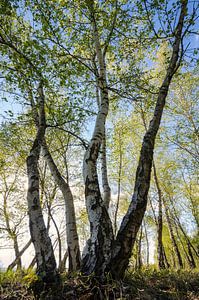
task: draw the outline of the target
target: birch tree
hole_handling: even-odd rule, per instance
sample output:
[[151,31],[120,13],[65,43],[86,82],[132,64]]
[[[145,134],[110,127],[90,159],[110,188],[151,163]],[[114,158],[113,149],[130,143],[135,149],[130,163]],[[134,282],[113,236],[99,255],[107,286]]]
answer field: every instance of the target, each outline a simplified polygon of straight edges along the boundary
[[112,273],[117,277],[122,276],[127,268],[132,249],[135,242],[135,239],[143,218],[146,209],[148,192],[150,184],[150,176],[152,167],[153,155],[155,140],[160,124],[164,107],[170,84],[173,76],[176,72],[180,64],[182,52],[181,46],[183,35],[184,20],[187,13],[187,1],[181,1],[181,10],[178,23],[175,29],[175,35],[172,47],[172,54],[164,80],[160,88],[153,117],[151,121],[148,129],[143,139],[139,162],[136,174],[135,186],[131,204],[130,205],[128,211],[123,220],[116,239],[115,246],[113,249],[113,255],[111,263],[112,267]]

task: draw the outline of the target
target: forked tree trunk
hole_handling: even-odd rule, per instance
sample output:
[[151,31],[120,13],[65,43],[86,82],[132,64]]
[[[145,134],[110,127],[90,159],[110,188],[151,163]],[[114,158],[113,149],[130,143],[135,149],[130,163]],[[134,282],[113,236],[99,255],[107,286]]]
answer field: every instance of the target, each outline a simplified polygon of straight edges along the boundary
[[[156,220],[157,226],[157,238],[158,242],[157,249],[158,259],[158,263],[159,269],[161,269],[165,268],[165,258],[162,239],[163,224],[162,215],[162,192],[160,187],[155,164],[154,160],[153,159],[153,167],[154,175],[154,179],[158,194],[158,219]],[[147,132],[147,127],[143,110],[141,110],[141,114],[145,129]]]
[[[44,158],[46,161],[50,170],[51,174],[53,177],[55,182],[58,186],[63,195],[65,206],[66,233],[67,245],[68,249],[69,265],[69,272],[76,271],[80,269],[81,261],[80,253],[79,242],[77,231],[75,212],[73,197],[70,187],[66,180],[62,176],[58,169],[48,148],[45,137],[45,135],[42,142],[42,150]],[[34,121],[37,128],[39,123],[38,121],[39,117],[32,95],[30,95],[31,106],[32,106]]]
[[134,192],[132,198],[132,200],[126,215],[123,220],[117,236],[112,255],[111,266],[110,266],[112,275],[117,278],[121,278],[124,274],[129,262],[131,256],[137,233],[141,225],[147,204],[147,199],[150,182],[150,177],[151,173],[155,140],[160,124],[165,103],[171,81],[173,76],[177,70],[180,62],[179,57],[180,47],[182,36],[182,32],[187,6],[187,0],[181,2],[181,10],[178,23],[175,29],[175,37],[172,54],[166,74],[165,78],[160,88],[153,117],[151,121],[148,129],[144,137],[140,154],[140,157],[137,169],[136,175]]
[[42,143],[45,133],[45,117],[44,100],[43,87],[40,85],[38,89],[39,122],[36,136],[32,147],[26,161],[27,165],[28,183],[28,189],[27,196],[28,206],[29,222],[31,238],[35,249],[37,265],[37,272],[40,277],[46,282],[55,281],[57,273],[56,268],[56,263],[53,250],[52,244],[45,225],[41,208],[40,201],[39,178],[38,162]]
[[87,244],[83,252],[82,271],[85,274],[95,273],[96,276],[103,278],[105,271],[106,273],[107,264],[109,264],[111,256],[111,251],[113,236],[112,225],[108,213],[101,196],[97,172],[97,161],[105,130],[105,123],[108,112],[109,103],[106,76],[105,64],[99,39],[98,31],[95,16],[94,5],[94,1],[87,1],[88,8],[90,12],[93,34],[93,38],[95,46],[99,68],[99,81],[100,97],[101,101],[96,121],[93,135],[88,148],[84,156],[83,171],[85,186],[85,195],[86,205],[90,226],[90,238],[87,242]]

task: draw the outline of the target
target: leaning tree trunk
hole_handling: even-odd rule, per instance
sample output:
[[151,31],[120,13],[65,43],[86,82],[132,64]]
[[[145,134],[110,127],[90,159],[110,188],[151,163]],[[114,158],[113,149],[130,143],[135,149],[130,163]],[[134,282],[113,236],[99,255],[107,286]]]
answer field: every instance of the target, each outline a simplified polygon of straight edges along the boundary
[[27,165],[28,183],[28,189],[27,196],[28,206],[29,222],[31,238],[35,249],[37,265],[37,272],[40,277],[46,282],[50,282],[55,280],[57,272],[56,269],[56,263],[53,250],[52,244],[45,225],[41,207],[40,202],[39,177],[38,162],[40,154],[41,146],[45,133],[45,120],[44,99],[43,88],[40,84],[38,91],[39,122],[36,136],[32,147],[26,161]]
[[[154,179],[158,194],[158,220],[156,220],[157,222],[157,236],[158,244],[157,249],[158,259],[158,263],[159,269],[161,269],[165,268],[165,258],[163,245],[162,236],[163,227],[162,212],[162,192],[160,187],[155,164],[154,159],[152,164],[153,166],[154,175]],[[141,110],[141,115],[146,132],[147,131],[147,127],[143,110]]]
[[[53,177],[55,182],[58,186],[63,195],[65,206],[66,233],[67,245],[68,249],[69,267],[69,272],[73,272],[80,269],[81,259],[80,254],[79,241],[77,231],[75,212],[73,197],[70,187],[66,180],[63,177],[58,169],[48,148],[45,137],[45,135],[42,142],[42,149],[44,158],[46,161],[50,170],[51,174]],[[39,125],[39,117],[35,103],[33,98],[30,93],[30,98],[32,109],[34,121],[37,129]],[[45,110],[44,113],[45,115]]]
[[171,81],[179,66],[180,62],[179,57],[180,47],[182,36],[182,32],[187,5],[187,1],[186,0],[181,3],[181,10],[178,23],[175,29],[175,37],[172,54],[166,74],[165,78],[160,88],[153,117],[143,140],[139,161],[136,174],[134,191],[131,203],[127,212],[121,224],[113,250],[111,262],[111,266],[110,266],[112,275],[117,278],[121,278],[124,274],[129,262],[131,256],[137,233],[141,225],[144,214],[146,209],[148,192],[150,184],[150,177],[151,173],[155,140],[160,124],[166,99]]
[[95,17],[94,6],[94,1],[87,1],[88,7],[90,11],[93,33],[93,38],[95,46],[99,68],[99,81],[100,99],[101,99],[98,113],[92,138],[84,157],[83,169],[83,173],[85,185],[85,195],[86,205],[90,226],[90,238],[87,242],[87,244],[83,252],[82,271],[85,274],[95,273],[96,276],[103,277],[111,257],[111,251],[113,236],[112,225],[108,213],[101,196],[97,172],[97,161],[105,130],[105,123],[108,112],[109,104],[105,64],[99,39],[98,31]]
[[7,268],[7,270],[10,270],[14,268],[17,264],[19,258],[21,259],[22,256],[27,249],[28,249],[32,242],[31,239],[30,239],[26,245],[18,252],[18,256],[16,257],[12,263],[11,262]]
[[53,159],[46,143],[45,139],[44,138],[42,145],[43,154],[46,161],[48,165],[52,175],[55,181],[62,193],[64,199],[65,205],[66,232],[68,252],[69,264],[69,272],[76,271],[80,269],[81,258],[80,257],[79,241],[77,231],[75,212],[73,197],[71,190],[68,184],[64,179],[58,169]]
[[[172,201],[169,196],[170,203],[172,204],[172,211],[168,208],[173,220],[175,228],[176,233],[184,251],[187,261],[190,267],[191,268],[195,268],[196,266],[195,260],[193,255],[189,239],[185,233],[182,227],[179,219],[176,213],[176,211]],[[185,242],[183,241],[180,235],[179,230],[181,231],[185,238]],[[188,253],[187,253],[185,245],[186,242],[186,246],[187,244]]]
[[178,216],[174,205],[173,204],[172,198],[171,198],[169,194],[169,199],[172,206],[172,210],[176,221],[177,223],[177,225],[183,234],[185,238],[185,239],[187,242],[188,249],[190,249],[190,251],[189,252],[193,250],[194,254],[199,258],[199,254],[191,242],[190,239],[186,233],[182,225],[181,224],[181,223]]

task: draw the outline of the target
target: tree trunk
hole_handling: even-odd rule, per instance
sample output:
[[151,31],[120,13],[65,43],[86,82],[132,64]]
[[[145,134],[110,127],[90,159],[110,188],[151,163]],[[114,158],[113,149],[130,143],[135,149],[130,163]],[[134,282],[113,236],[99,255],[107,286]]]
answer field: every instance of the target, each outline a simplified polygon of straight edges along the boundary
[[166,252],[163,244],[163,249],[164,261],[166,268],[170,268],[170,264],[167,258]]
[[179,227],[185,238],[186,239],[188,248],[192,249],[196,256],[199,257],[199,254],[191,242],[184,229],[183,226],[182,226],[178,216],[174,205],[173,204],[172,198],[171,198],[169,194],[169,199],[172,206],[172,210],[174,214],[175,219],[177,223],[178,228]]
[[[164,263],[168,269],[169,267],[170,269],[170,265],[167,258],[165,249],[162,241],[162,248],[164,259]],[[149,199],[149,202],[151,207],[155,222],[157,229],[158,232],[158,221],[156,217],[154,209],[152,203],[151,199]]]
[[97,171],[97,161],[105,130],[105,123],[108,112],[109,104],[105,65],[102,53],[95,16],[94,7],[94,1],[87,1],[89,11],[90,11],[93,32],[93,36],[97,57],[99,68],[99,81],[100,97],[101,101],[96,121],[93,135],[84,157],[83,172],[85,187],[85,195],[86,205],[90,226],[90,239],[88,240],[83,252],[82,271],[85,274],[89,274],[93,273],[103,279],[108,264],[109,264],[111,256],[111,250],[113,238],[112,224],[100,193]]
[[17,270],[21,270],[22,266],[21,256],[18,254],[20,253],[19,248],[17,237],[16,233],[15,235],[14,233],[13,240],[14,244],[14,248],[16,260]]
[[143,222],[145,234],[146,244],[146,263],[148,267],[149,265],[149,251],[150,253],[149,248],[149,242],[148,238],[147,227],[145,221]]
[[42,145],[42,149],[44,157],[48,165],[52,175],[55,181],[62,193],[64,199],[65,205],[66,230],[67,244],[68,248],[69,264],[69,272],[76,271],[81,268],[80,267],[81,261],[80,255],[79,242],[76,223],[75,212],[73,197],[72,193],[68,184],[64,179],[58,169],[50,153],[47,145],[45,140],[44,138]]
[[59,268],[60,273],[63,273],[65,271],[66,267],[66,263],[68,256],[68,250],[66,250],[62,259],[60,263]]
[[110,204],[111,196],[111,190],[109,184],[108,178],[107,167],[106,143],[106,131],[104,127],[104,133],[102,141],[101,150],[101,164],[102,180],[103,194],[103,198],[104,204],[107,210],[108,210]]
[[138,269],[142,269],[141,268],[143,264],[142,259],[142,238],[143,232],[142,227],[141,225],[140,232],[140,233],[138,241],[138,246],[137,261],[138,261],[137,264]]
[[[101,167],[102,179],[103,197],[104,204],[108,211],[110,203],[111,199],[111,190],[109,184],[108,177],[107,166],[106,141],[106,128],[104,128],[104,132],[101,147]],[[96,96],[98,108],[99,110],[102,100],[100,99],[99,90],[99,80],[97,76],[98,72],[97,65],[96,67],[95,61],[93,64],[95,69],[96,77]]]
[[160,269],[161,269],[165,268],[164,259],[163,247],[162,238],[163,223],[162,218],[162,191],[161,191],[157,175],[156,170],[155,164],[153,160],[153,162],[154,178],[156,186],[158,193],[158,246],[157,250],[158,254],[158,264]]
[[119,230],[113,250],[111,264],[111,272],[114,277],[121,278],[124,274],[129,262],[137,233],[141,225],[147,204],[147,199],[150,182],[150,177],[151,173],[155,140],[160,124],[165,103],[171,81],[173,76],[177,70],[180,62],[179,57],[180,47],[182,36],[182,30],[187,7],[187,1],[182,1],[180,14],[178,23],[175,29],[175,37],[172,54],[165,78],[160,88],[154,114],[143,140],[139,161],[136,174],[134,193],[133,192],[132,200],[126,215],[123,219],[121,226]]
[[43,281],[48,282],[55,281],[57,273],[56,268],[56,263],[53,250],[52,244],[45,225],[44,221],[41,207],[40,202],[39,179],[39,175],[38,164],[42,142],[44,138],[46,125],[45,122],[44,97],[43,91],[43,87],[40,85],[38,89],[39,122],[36,136],[32,147],[26,161],[27,165],[28,183],[28,189],[27,196],[28,206],[29,222],[31,238],[35,249],[37,265],[37,274],[41,277]]
[[26,245],[22,248],[23,249],[19,251],[18,255],[14,260],[8,267],[7,270],[12,269],[17,265],[17,262],[19,258],[21,258],[25,251],[28,249],[32,242],[31,239],[30,239]]
[[178,264],[180,268],[183,268],[183,264],[182,259],[179,248],[178,247],[175,237],[173,230],[172,224],[171,221],[168,210],[168,208],[165,202],[164,198],[163,197],[163,202],[165,209],[165,213],[166,217],[169,230],[170,236],[173,246],[174,251],[178,260]]
[[[176,232],[176,233],[184,251],[187,261],[191,269],[196,267],[196,265],[192,252],[189,239],[185,233],[181,225],[180,221],[177,216],[175,208],[170,198],[170,201],[172,204],[173,211],[171,212],[170,208],[169,210],[170,214],[172,217],[174,224]],[[180,229],[185,238],[185,243],[183,242],[179,232]],[[188,251],[188,254],[185,246],[184,244],[186,243]],[[173,213],[174,211],[174,215]]]
[[[65,208],[66,230],[66,236],[68,249],[69,263],[69,272],[76,271],[80,269],[81,261],[80,253],[79,242],[77,231],[75,212],[73,197],[69,184],[65,181],[63,177],[59,171],[57,167],[49,150],[44,136],[42,143],[42,150],[44,158],[47,163],[51,173],[63,196],[65,204]],[[38,127],[38,117],[37,109],[34,102],[32,95],[30,95],[30,99],[33,112],[34,121],[36,126]]]
[[117,231],[117,218],[119,207],[120,200],[121,188],[121,182],[122,166],[122,158],[123,160],[122,153],[122,147],[121,142],[122,144],[121,137],[121,132],[119,132],[119,160],[118,173],[117,190],[117,194],[116,207],[114,217],[114,233],[116,237]]

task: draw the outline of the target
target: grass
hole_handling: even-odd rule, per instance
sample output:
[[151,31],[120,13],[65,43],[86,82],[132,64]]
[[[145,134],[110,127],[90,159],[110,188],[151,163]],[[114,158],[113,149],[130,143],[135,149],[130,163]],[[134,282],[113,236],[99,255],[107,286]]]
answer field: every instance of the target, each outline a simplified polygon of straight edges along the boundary
[[[188,270],[182,270],[178,271],[174,270],[168,270],[158,271],[155,269],[145,269],[147,270],[135,271],[128,271],[123,281],[115,281],[109,277],[107,277],[107,282],[101,285],[95,278],[91,277],[74,276],[73,278],[68,278],[66,274],[62,276],[62,285],[58,287],[54,286],[51,290],[45,291],[41,294],[39,299],[54,300],[59,299],[76,300],[110,300],[159,300],[199,300],[199,270],[192,271]],[[21,272],[15,272],[11,271],[5,272],[0,272],[0,300],[7,300],[24,299],[31,300],[35,299],[30,287],[39,279],[32,270],[24,270]]]

